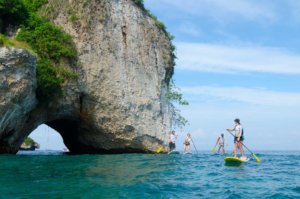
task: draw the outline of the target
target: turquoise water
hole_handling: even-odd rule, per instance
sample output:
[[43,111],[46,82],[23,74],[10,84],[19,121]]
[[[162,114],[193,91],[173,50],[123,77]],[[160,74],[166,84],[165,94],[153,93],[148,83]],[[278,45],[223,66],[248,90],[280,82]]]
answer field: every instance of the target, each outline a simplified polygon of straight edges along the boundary
[[237,167],[229,167],[224,165],[223,156],[217,155],[212,155],[208,152],[201,152],[197,155],[145,155],[137,154],[115,155],[83,155],[79,156],[61,155],[51,152],[41,152],[28,155],[0,155],[0,198],[126,198],[250,198],[300,198],[300,152],[263,152],[256,154],[262,159],[262,163],[258,165],[252,159],[250,162]]

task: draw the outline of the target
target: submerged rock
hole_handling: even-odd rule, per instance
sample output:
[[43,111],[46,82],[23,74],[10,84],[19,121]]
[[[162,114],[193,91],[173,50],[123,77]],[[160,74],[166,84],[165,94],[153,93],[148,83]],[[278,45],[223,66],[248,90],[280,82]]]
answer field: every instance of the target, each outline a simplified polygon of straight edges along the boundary
[[[1,86],[1,98],[0,110],[2,115],[0,126],[0,153],[9,152],[16,152],[23,141],[37,126],[44,123],[55,129],[62,135],[64,142],[71,152],[78,153],[116,153],[139,152],[150,152],[166,145],[170,128],[171,117],[168,108],[168,102],[165,95],[167,87],[166,73],[171,67],[171,44],[166,32],[158,28],[155,20],[148,16],[144,10],[135,5],[132,1],[124,0],[115,1],[97,0],[86,1],[50,0],[39,12],[72,36],[77,48],[79,66],[76,72],[78,76],[77,80],[71,80],[64,85],[62,95],[54,94],[48,106],[44,107],[37,104],[34,91],[36,86],[34,57],[25,51],[0,48],[0,60],[11,68],[10,70],[1,68],[1,79],[8,71],[10,78],[8,87]],[[3,56],[2,50],[11,54]],[[19,57],[15,55],[19,51]]]

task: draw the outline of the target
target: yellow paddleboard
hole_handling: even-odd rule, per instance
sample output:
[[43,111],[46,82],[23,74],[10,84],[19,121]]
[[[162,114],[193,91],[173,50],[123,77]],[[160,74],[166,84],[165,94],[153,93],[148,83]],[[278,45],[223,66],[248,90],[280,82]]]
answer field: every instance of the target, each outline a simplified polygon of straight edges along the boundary
[[249,158],[245,158],[231,157],[225,157],[224,160],[226,163],[242,163],[250,161],[249,160]]

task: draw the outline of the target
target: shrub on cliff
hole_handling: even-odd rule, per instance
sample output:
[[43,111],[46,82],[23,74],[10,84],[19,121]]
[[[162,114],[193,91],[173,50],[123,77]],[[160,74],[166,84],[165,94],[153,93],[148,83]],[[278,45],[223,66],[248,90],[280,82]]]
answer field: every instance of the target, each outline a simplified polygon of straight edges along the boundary
[[[73,72],[59,65],[61,61],[68,61],[73,64],[76,59],[77,55],[76,49],[71,37],[65,33],[59,28],[37,14],[37,10],[44,4],[47,3],[47,0],[0,0],[0,33],[3,33],[8,26],[19,26],[21,29],[17,36],[17,40],[13,39],[10,40],[2,34],[0,45],[12,46],[29,49],[33,50],[38,56],[37,63],[37,96],[40,102],[44,104],[50,100],[54,93],[61,93],[62,84],[68,79],[76,77]],[[25,42],[31,46],[29,48],[24,42]]]
[[143,8],[144,8],[144,0],[133,0],[134,4],[135,3],[139,6]]
[[38,55],[42,58],[49,59],[57,63],[59,62],[61,58],[76,58],[76,50],[72,41],[71,37],[63,32],[60,28],[54,26],[53,24],[33,13],[31,13],[29,18],[21,30],[17,37],[20,40],[25,41],[31,45],[33,49],[37,51]]
[[38,11],[39,8],[48,2],[48,0],[22,0],[27,9],[31,11],[31,12],[35,12]]
[[10,25],[14,26],[18,25],[22,23],[27,19],[28,15],[28,11],[22,1],[23,0],[0,0],[0,32],[3,33],[5,29],[6,28]]

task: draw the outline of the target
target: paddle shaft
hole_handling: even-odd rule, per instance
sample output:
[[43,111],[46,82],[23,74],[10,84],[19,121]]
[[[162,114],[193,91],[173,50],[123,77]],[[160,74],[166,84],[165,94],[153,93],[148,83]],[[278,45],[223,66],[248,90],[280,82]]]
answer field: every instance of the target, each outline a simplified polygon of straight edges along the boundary
[[[248,147],[244,145],[244,143],[241,144],[252,154],[254,154]],[[228,132],[234,137],[235,137],[234,134],[229,131]]]
[[192,138],[191,139],[191,140],[195,149],[198,155],[198,152],[196,148]]
[[218,144],[219,140],[219,137],[218,139],[215,146],[212,148],[215,149]]

